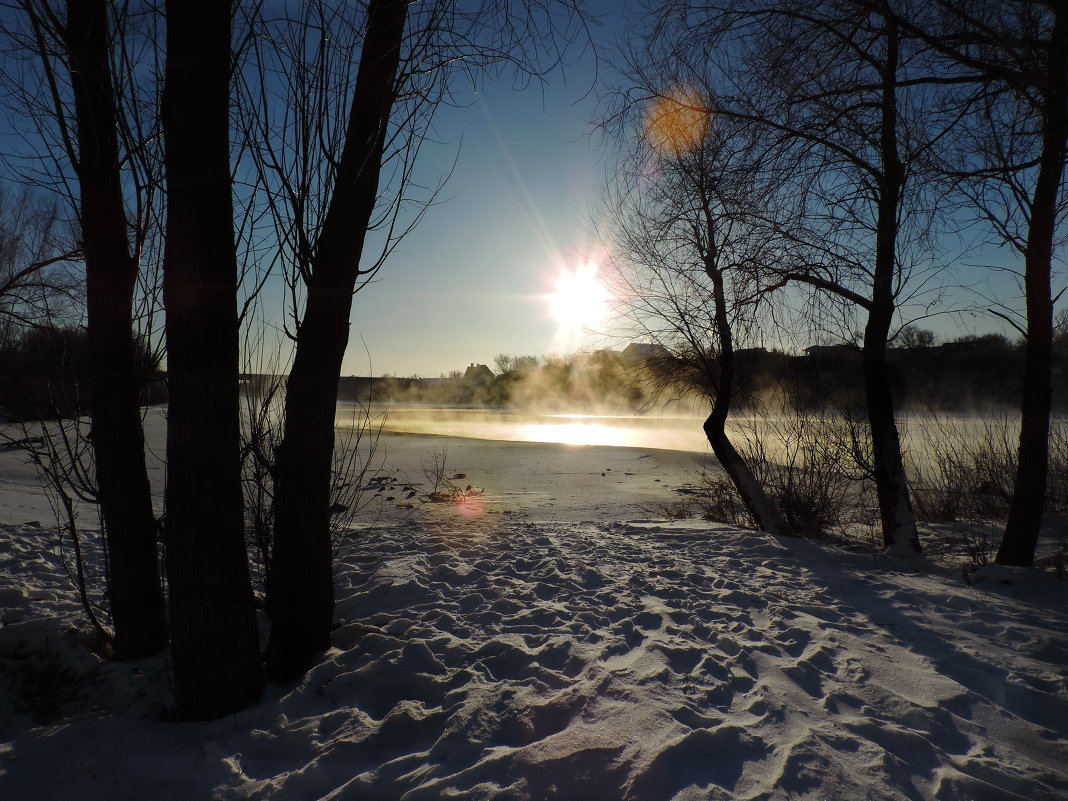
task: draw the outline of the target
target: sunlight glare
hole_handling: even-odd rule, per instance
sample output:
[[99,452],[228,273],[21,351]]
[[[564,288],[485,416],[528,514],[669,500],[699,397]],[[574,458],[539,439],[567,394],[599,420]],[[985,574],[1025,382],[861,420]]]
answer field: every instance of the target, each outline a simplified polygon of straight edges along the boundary
[[552,316],[561,329],[576,333],[601,324],[608,317],[610,294],[600,278],[597,263],[588,262],[578,266],[572,271],[564,268],[556,280],[556,291],[550,295],[548,299]]

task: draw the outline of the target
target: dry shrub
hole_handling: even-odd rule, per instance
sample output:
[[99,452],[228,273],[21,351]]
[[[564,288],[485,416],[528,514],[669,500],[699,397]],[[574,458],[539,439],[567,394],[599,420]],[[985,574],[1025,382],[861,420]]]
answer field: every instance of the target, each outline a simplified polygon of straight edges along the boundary
[[792,535],[813,539],[842,536],[856,520],[856,511],[862,492],[859,480],[867,476],[858,465],[860,439],[857,427],[849,419],[804,410],[761,419],[758,430],[754,427],[740,449],[755,475],[778,507]]
[[[381,512],[381,499],[375,491],[382,487],[381,460],[377,453],[382,426],[381,415],[373,411],[370,402],[351,401],[339,402],[335,422],[335,439],[330,491],[330,537],[335,565],[373,532]],[[253,583],[261,589],[266,586],[273,545],[275,454],[282,441],[284,426],[284,375],[264,374],[248,381],[243,395],[242,438],[242,467],[246,540]]]
[[701,472],[696,483],[684,485],[675,491],[690,497],[690,502],[683,502],[678,505],[678,512],[675,516],[662,509],[664,517],[676,517],[696,507],[700,516],[707,520],[742,526],[752,526],[754,523],[732,482],[722,471],[715,470]]
[[[879,515],[871,475],[870,437],[865,425],[839,413],[815,413],[797,409],[776,415],[754,416],[732,421],[732,439],[755,476],[778,507],[791,534],[813,539],[834,538],[849,540],[868,533],[866,544],[879,547]],[[933,524],[932,530],[946,535],[930,544],[935,551],[963,549],[974,564],[990,563],[1008,511],[1016,473],[1019,424],[1013,416],[911,415],[900,420],[906,465],[916,520]],[[678,490],[690,496],[706,518],[738,525],[754,525],[734,486],[724,472],[717,470],[700,473],[699,481]],[[1051,426],[1046,511],[1068,515],[1068,420],[1054,420]],[[1068,554],[1068,542],[1060,545]]]
[[1068,420],[1058,419],[1051,422],[1049,445],[1049,467],[1047,481],[1047,511],[1062,514],[1068,514]]
[[[421,459],[421,471],[428,488],[421,492],[420,497],[424,502],[441,503],[455,502],[464,496],[465,490],[453,482],[450,476],[447,462],[448,452],[447,446],[433,449]],[[460,477],[464,474],[454,474]]]
[[99,669],[93,669],[85,673],[67,662],[47,641],[41,649],[22,656],[7,667],[13,706],[16,712],[26,715],[39,724],[48,724],[62,718],[67,707],[86,697],[98,679]]
[[[1019,430],[1018,418],[1008,413],[995,416],[914,416],[907,418],[908,468],[915,514],[919,521],[942,524],[975,565],[990,564],[1009,511],[1016,473]],[[1046,498],[1046,513],[1068,514],[1068,420],[1054,419],[1049,434],[1049,463]]]
[[1017,424],[1005,416],[991,417],[925,415],[908,418],[905,439],[907,446],[906,464],[910,479],[914,511],[918,520],[939,523],[987,523],[1006,519],[1016,470]]
[[[746,417],[733,422],[731,435],[739,452],[783,516],[790,535],[813,539],[844,536],[855,525],[862,522],[866,493],[862,480],[867,475],[860,465],[864,440],[855,424],[843,418],[804,411],[794,411],[775,415]],[[723,472],[702,472],[699,483],[681,489],[697,500],[706,518],[739,525],[755,525],[734,485]]]

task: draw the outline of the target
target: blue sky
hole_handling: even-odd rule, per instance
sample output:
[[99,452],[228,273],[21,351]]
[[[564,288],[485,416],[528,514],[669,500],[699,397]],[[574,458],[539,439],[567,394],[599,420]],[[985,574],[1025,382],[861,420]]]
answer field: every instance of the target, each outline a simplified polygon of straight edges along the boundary
[[[590,223],[604,179],[604,154],[597,137],[590,137],[596,110],[594,58],[589,52],[574,60],[563,76],[551,75],[547,84],[516,93],[509,80],[487,84],[471,106],[439,108],[435,122],[435,136],[442,142],[424,151],[421,173],[430,183],[448,171],[455,157],[456,167],[437,204],[392,255],[374,282],[354,297],[349,348],[342,373],[436,376],[475,362],[491,364],[496,354],[537,354],[574,349],[579,343],[574,336],[561,340],[546,299],[561,268],[580,263],[590,252]],[[621,32],[623,13],[610,3],[599,34],[605,47]]]
[[[566,353],[581,347],[623,347],[627,339],[592,331],[586,336],[561,336],[547,300],[562,270],[573,270],[597,252],[591,235],[610,158],[592,128],[598,112],[596,82],[608,76],[633,3],[598,0],[589,4],[602,23],[594,32],[601,60],[599,77],[593,53],[573,54],[564,76],[552,74],[546,84],[516,93],[509,80],[485,85],[471,105],[438,109],[434,134],[441,143],[424,151],[421,172],[424,182],[434,183],[458,161],[440,202],[402,243],[382,269],[376,282],[354,296],[350,341],[342,373],[436,376],[475,363],[493,364],[494,355]],[[1020,289],[1004,274],[989,271],[988,262],[1019,266],[1019,254],[979,249],[957,265],[957,281],[1009,306],[1019,306]],[[943,339],[994,329],[1017,335],[979,307],[989,305],[979,296],[957,290],[945,299],[959,312],[919,320]],[[806,325],[797,342],[767,341],[768,346],[803,347],[819,339]],[[921,307],[902,309],[903,321],[924,313]]]
[[514,96],[510,88],[492,89],[472,107],[440,111],[439,135],[452,144],[437,145],[438,157],[424,167],[425,174],[446,170],[459,145],[457,167],[437,204],[395,251],[380,272],[377,281],[355,295],[350,347],[344,372],[365,373],[367,360],[360,337],[370,350],[374,373],[435,375],[476,362],[491,363],[494,354],[546,353],[557,331],[544,296],[551,291],[559,261],[580,258],[587,240],[589,212],[595,204],[604,173],[601,157],[588,136],[593,100],[580,100],[581,88],[552,88],[546,94],[544,108],[536,91]]
[[[464,368],[471,362],[493,364],[494,356],[561,353],[581,347],[621,347],[626,341],[592,333],[588,337],[563,336],[552,315],[549,298],[562,271],[574,270],[596,253],[592,232],[610,158],[592,127],[598,115],[597,82],[607,77],[634,0],[592,0],[587,5],[602,23],[592,29],[601,62],[589,48],[576,47],[568,54],[565,69],[518,93],[509,78],[484,84],[461,105],[438,108],[433,133],[435,143],[423,148],[417,178],[424,184],[436,184],[456,163],[450,180],[419,226],[400,243],[374,281],[355,296],[351,315],[350,344],[341,373],[435,376]],[[961,283],[992,284],[987,293],[1010,305],[1017,305],[1019,290],[1010,282],[979,265],[992,256],[1004,264],[1019,265],[1018,254],[982,252],[961,276]],[[996,319],[982,313],[929,319],[921,323],[948,338],[967,330],[1006,329]],[[369,242],[367,256],[373,258],[374,244]]]

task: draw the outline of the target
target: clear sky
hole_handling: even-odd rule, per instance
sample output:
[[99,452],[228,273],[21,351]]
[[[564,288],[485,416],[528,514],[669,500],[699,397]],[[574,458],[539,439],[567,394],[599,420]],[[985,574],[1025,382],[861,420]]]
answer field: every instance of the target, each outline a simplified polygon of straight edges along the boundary
[[[354,296],[349,345],[341,373],[433,377],[477,363],[492,365],[496,354],[522,355],[572,352],[581,347],[622,347],[626,340],[604,336],[605,323],[595,325],[596,333],[560,327],[553,297],[562,282],[572,281],[568,318],[593,317],[602,299],[587,270],[598,254],[591,234],[596,222],[609,229],[612,221],[596,221],[609,157],[593,128],[598,115],[597,79],[606,77],[636,0],[591,0],[585,5],[601,23],[592,27],[597,55],[588,47],[573,47],[563,68],[522,92],[514,91],[510,77],[481,86],[461,107],[440,107],[435,118],[432,143],[423,148],[416,178],[432,186],[456,166],[436,205],[398,246],[372,283]],[[934,318],[921,322],[943,336],[953,336],[962,324],[970,331],[1005,327],[979,311],[972,315]],[[996,288],[985,292],[1010,305],[1017,305],[1019,290],[1002,276]],[[965,285],[991,283],[990,271],[977,265],[960,278]],[[0,141],[5,148],[23,149],[26,143],[9,137]],[[1002,254],[1004,263],[1019,266],[1017,253]],[[369,241],[366,261],[374,257],[374,244]],[[1,137],[14,121],[0,129]],[[283,308],[275,294],[275,308]]]
[[[440,143],[422,153],[421,178],[433,184],[458,161],[441,199],[384,265],[377,281],[354,296],[349,347],[342,373],[432,377],[464,368],[471,362],[493,365],[494,355],[569,353],[581,347],[622,347],[626,339],[604,335],[607,323],[565,331],[556,323],[552,297],[559,284],[598,256],[591,234],[605,181],[607,154],[593,127],[597,117],[598,60],[589,51],[572,53],[564,76],[553,74],[544,85],[516,93],[509,80],[486,85],[471,105],[438,109],[434,133]],[[959,280],[982,295],[959,294],[952,305],[963,309],[984,305],[981,296],[993,297],[1010,306],[1018,306],[1019,288],[1003,274],[992,273],[984,266],[991,253],[971,254],[972,265],[958,264]],[[593,29],[600,58],[600,78],[608,77],[634,3],[621,0],[593,0],[587,5],[602,23]],[[1016,335],[991,315],[978,310],[921,319],[920,324],[944,338],[993,329]],[[596,287],[587,281],[580,295],[596,306]],[[794,346],[813,344],[819,335],[806,329]],[[1002,253],[996,260],[1018,266],[1018,254]],[[903,309],[903,321],[924,310]],[[610,229],[611,220],[598,223]]]
[[[442,143],[423,152],[422,175],[430,182],[446,172],[457,157],[456,168],[441,195],[443,202],[433,208],[390,257],[375,282],[354,296],[349,348],[342,373],[436,376],[475,362],[492,365],[495,354],[522,355],[572,351],[582,344],[579,332],[560,332],[549,299],[563,270],[573,272],[590,257],[590,223],[604,179],[604,157],[597,137],[590,138],[597,105],[594,89],[596,64],[591,53],[574,53],[564,76],[551,75],[546,86],[515,93],[510,80],[488,85],[471,106],[438,109],[435,134]],[[593,3],[604,24],[594,32],[607,50],[623,29],[623,13],[616,2]],[[587,343],[594,346],[603,338],[591,336]]]

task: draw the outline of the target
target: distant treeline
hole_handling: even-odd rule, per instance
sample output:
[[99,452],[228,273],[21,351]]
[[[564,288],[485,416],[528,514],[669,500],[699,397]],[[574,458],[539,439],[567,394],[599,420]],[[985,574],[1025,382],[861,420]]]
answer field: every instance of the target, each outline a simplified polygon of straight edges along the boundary
[[[75,416],[89,413],[92,401],[89,377],[89,346],[85,330],[80,328],[40,328],[24,330],[17,335],[0,337],[0,413],[9,418],[23,421]],[[136,360],[140,368],[138,377],[142,405],[161,403],[167,400],[166,376],[158,369],[158,355],[146,342],[136,344]]]
[[[655,345],[633,345],[622,351],[605,350],[561,356],[498,356],[492,367],[475,364],[444,377],[341,377],[338,398],[348,400],[534,408],[643,410],[675,398],[701,394],[702,388],[692,384],[684,360]],[[1022,345],[997,334],[964,337],[938,345],[924,336],[888,351],[892,384],[900,409],[956,412],[1019,406],[1023,354]],[[26,420],[87,413],[90,403],[86,336],[79,329],[29,331],[15,340],[0,343],[0,406],[9,417]],[[860,349],[848,345],[812,346],[800,355],[758,348],[737,351],[738,409],[766,408],[784,399],[791,407],[808,409],[863,408],[863,379]],[[140,348],[143,403],[161,403],[167,400],[166,376],[147,347]],[[1053,370],[1055,407],[1068,410],[1068,339],[1065,335],[1055,343]],[[271,384],[272,377],[248,374],[242,377],[247,390]]]
[[497,356],[493,369],[486,365],[472,364],[464,371],[436,378],[364,377],[341,377],[339,385],[339,398],[347,400],[444,404],[466,404],[496,407],[502,406],[587,408],[612,407],[637,408],[642,404],[644,395],[637,365],[613,350],[563,356]]
[[[896,406],[903,411],[925,410],[955,412],[1019,406],[1023,365],[1023,346],[997,334],[965,337],[942,344],[890,348],[888,352],[888,368]],[[789,398],[793,406],[806,409],[846,408],[864,409],[863,369],[860,349],[852,346],[812,346],[802,355],[788,355],[777,351],[744,350],[736,354],[740,379],[739,407],[749,407],[775,397]],[[1068,374],[1068,340],[1061,340],[1055,349],[1053,368],[1055,405],[1061,409],[1068,408],[1068,395],[1063,378]]]
[[[632,346],[622,352],[605,350],[560,357],[498,356],[493,369],[473,364],[466,372],[438,378],[348,377],[340,379],[340,399],[406,402],[585,409],[610,407],[638,411],[681,396],[703,394],[683,360],[658,346]],[[930,336],[913,337],[908,345],[891,348],[888,356],[894,397],[900,409],[957,412],[1019,406],[1023,360],[1023,346],[998,334],[963,337],[937,345]],[[860,349],[849,345],[812,346],[800,355],[758,348],[740,350],[735,354],[738,377],[737,409],[767,408],[785,400],[792,409],[864,408],[864,388]],[[1068,409],[1068,337],[1060,337],[1054,347],[1054,403],[1058,409]]]

